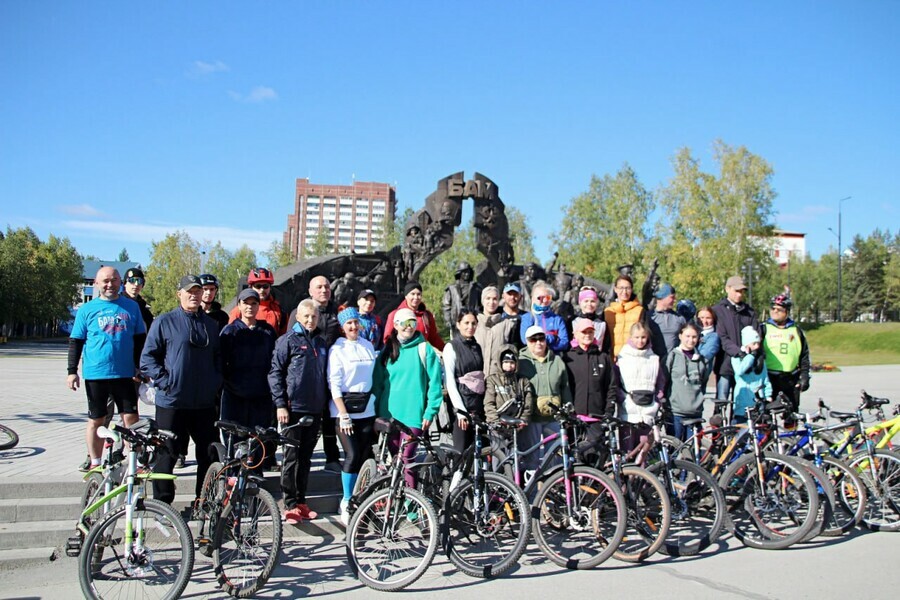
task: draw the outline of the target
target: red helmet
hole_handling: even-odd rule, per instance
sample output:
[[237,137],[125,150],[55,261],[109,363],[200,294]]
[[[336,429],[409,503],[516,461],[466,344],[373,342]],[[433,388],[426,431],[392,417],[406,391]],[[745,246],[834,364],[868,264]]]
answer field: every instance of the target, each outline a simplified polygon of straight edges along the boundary
[[254,268],[249,272],[247,282],[248,280],[248,286],[258,282],[273,284],[274,282],[274,278],[271,272],[265,268]]

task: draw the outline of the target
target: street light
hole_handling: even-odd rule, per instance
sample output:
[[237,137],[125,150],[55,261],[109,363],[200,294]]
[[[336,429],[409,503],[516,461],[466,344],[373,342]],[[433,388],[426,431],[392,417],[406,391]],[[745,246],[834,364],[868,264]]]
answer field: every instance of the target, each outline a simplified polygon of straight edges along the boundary
[[[838,293],[837,298],[838,302],[837,311],[837,321],[842,323],[842,236],[842,210],[841,206],[843,202],[852,198],[852,195],[838,200],[839,207],[838,230],[836,234],[838,241]],[[828,229],[834,234],[835,233],[833,229],[829,227]]]
[[754,269],[755,265],[753,257],[745,259],[745,264],[741,268],[747,278],[748,286],[748,305],[752,306],[753,292],[753,285]]

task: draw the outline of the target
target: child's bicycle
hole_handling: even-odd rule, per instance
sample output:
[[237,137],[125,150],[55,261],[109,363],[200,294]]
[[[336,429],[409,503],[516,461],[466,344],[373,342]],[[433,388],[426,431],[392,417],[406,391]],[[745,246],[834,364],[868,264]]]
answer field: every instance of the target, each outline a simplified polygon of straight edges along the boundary
[[84,509],[80,523],[108,503],[114,503],[124,494],[124,499],[90,527],[80,552],[78,572],[82,593],[88,598],[142,597],[148,594],[165,599],[179,598],[190,579],[194,561],[193,538],[182,517],[168,504],[143,497],[141,482],[148,480],[174,480],[177,476],[139,470],[138,457],[146,447],[165,452],[165,441],[175,436],[171,432],[156,430],[151,420],[147,434],[112,424],[98,432],[104,437],[111,437],[108,432],[116,432],[129,445],[125,481]]

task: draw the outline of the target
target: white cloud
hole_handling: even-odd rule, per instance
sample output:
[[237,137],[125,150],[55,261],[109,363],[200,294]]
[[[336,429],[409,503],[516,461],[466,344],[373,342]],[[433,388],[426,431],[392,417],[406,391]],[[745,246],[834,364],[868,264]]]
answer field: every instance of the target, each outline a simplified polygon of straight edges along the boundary
[[192,63],[188,71],[188,74],[196,77],[210,75],[216,73],[229,71],[230,67],[222,61],[209,62],[197,60]]
[[102,212],[89,204],[83,203],[84,204],[70,205],[61,205],[56,208],[62,213],[77,217],[101,217],[106,215]]
[[179,231],[185,231],[195,240],[199,242],[209,241],[214,243],[218,240],[228,250],[235,250],[245,244],[255,251],[260,252],[268,250],[273,240],[282,240],[283,232],[279,231],[248,230],[229,227],[159,223],[155,224],[147,223],[108,221],[76,221],[63,222],[64,226],[80,233],[89,234],[99,238],[132,242],[141,242],[149,244],[154,241],[161,241],[166,235]]
[[278,96],[274,89],[264,86],[256,86],[247,95],[232,91],[228,92],[230,97],[235,101],[249,103],[259,103],[277,99]]

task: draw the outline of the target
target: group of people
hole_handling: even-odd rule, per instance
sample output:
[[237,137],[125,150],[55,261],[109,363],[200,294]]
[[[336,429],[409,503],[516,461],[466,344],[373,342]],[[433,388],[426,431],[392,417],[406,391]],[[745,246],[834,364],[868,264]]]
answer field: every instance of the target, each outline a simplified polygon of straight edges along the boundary
[[[81,359],[90,413],[86,435],[90,464],[99,464],[101,447],[95,431],[108,416],[111,399],[128,425],[137,419],[137,384],[147,381],[156,388],[155,406],[158,425],[175,433],[168,452],[159,454],[155,470],[171,473],[192,439],[196,445],[197,497],[210,459],[207,449],[218,435],[213,423],[220,418],[250,426],[293,425],[308,416],[313,425],[286,430],[294,443],[286,446],[280,474],[287,522],[317,518],[305,500],[312,455],[321,431],[328,469],[340,470],[342,489],[341,518],[348,520],[347,508],[361,465],[372,450],[375,417],[395,418],[418,435],[430,429],[444,407],[449,412],[454,446],[461,451],[473,441],[472,416],[495,422],[503,414],[524,421],[518,438],[523,448],[537,446],[542,436],[555,432],[554,408],[571,402],[578,415],[615,415],[631,424],[623,445],[636,445],[664,404],[672,416],[669,426],[674,435],[685,437],[684,419],[700,416],[708,378],[714,373],[719,398],[734,392],[736,419],[741,419],[760,388],[768,397],[784,391],[797,409],[799,393],[809,386],[809,355],[804,335],[790,318],[790,299],[785,293],[772,299],[769,319],[761,326],[752,308],[743,301],[744,283],[740,277],[729,277],[722,302],[687,316],[676,309],[676,290],[668,283],[659,284],[652,309],[638,302],[630,275],[619,275],[613,286],[615,297],[605,307],[594,287],[579,288],[575,315],[567,319],[553,312],[554,289],[542,280],[531,285],[527,310],[520,309],[523,293],[520,282],[483,288],[479,307],[464,306],[454,311],[450,340],[445,342],[416,282],[406,283],[402,300],[383,323],[374,313],[378,293],[363,289],[353,303],[335,306],[326,277],[312,277],[307,297],[288,316],[272,295],[273,275],[264,268],[253,269],[234,309],[227,315],[215,301],[219,281],[212,275],[185,275],[178,286],[179,306],[154,320],[140,294],[145,278],[138,268],[126,272],[125,288],[116,270],[105,266],[96,274],[96,298],[79,309],[70,341],[68,386],[79,387],[78,364]],[[409,464],[418,449],[398,434],[389,444]],[[173,482],[155,481],[154,496],[170,503],[174,498]],[[525,456],[525,469],[536,468],[540,455]],[[406,469],[407,482],[414,485],[415,470]],[[599,428],[587,432],[588,438],[600,436]]]

